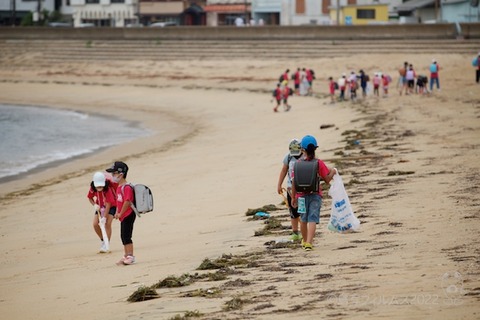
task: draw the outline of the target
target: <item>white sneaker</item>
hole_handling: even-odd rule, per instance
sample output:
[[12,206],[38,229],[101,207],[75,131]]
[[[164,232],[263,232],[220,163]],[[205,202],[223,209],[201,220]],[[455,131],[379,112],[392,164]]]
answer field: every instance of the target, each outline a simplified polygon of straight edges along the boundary
[[102,244],[99,251],[101,253],[107,253],[108,251],[106,247],[106,245],[104,241],[102,241]]

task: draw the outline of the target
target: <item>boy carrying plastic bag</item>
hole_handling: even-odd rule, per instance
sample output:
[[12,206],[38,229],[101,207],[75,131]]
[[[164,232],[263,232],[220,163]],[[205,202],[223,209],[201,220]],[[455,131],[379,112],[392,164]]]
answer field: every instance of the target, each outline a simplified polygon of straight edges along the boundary
[[335,175],[333,177],[330,188],[328,193],[332,199],[332,204],[330,221],[327,227],[330,230],[336,232],[343,232],[356,231],[360,226],[360,222],[355,216],[352,208],[342,180],[337,170]]

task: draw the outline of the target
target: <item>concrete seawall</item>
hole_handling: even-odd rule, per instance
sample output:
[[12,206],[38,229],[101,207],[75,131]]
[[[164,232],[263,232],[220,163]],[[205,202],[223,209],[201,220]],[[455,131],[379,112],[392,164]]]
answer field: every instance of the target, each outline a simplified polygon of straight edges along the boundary
[[456,24],[441,24],[364,26],[296,26],[288,27],[272,26],[239,28],[235,27],[189,27],[185,26],[177,27],[155,28],[58,28],[32,27],[0,27],[0,39],[18,39],[33,40],[37,39],[66,40],[70,39],[81,40],[297,40],[363,40],[416,39],[448,39],[463,38],[480,39],[480,23],[462,23],[458,29]]

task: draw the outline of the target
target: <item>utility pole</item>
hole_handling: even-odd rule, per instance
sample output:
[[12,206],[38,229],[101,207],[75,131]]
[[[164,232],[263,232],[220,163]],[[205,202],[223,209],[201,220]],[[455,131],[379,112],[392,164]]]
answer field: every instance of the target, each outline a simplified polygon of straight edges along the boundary
[[16,14],[16,0],[11,0],[11,25],[14,26],[15,26]]
[[245,27],[248,23],[248,15],[247,4],[247,0],[244,0],[245,12],[244,11],[245,18],[245,22],[244,20]]
[[337,25],[340,25],[340,0],[336,0],[336,13]]
[[37,20],[38,18],[36,25],[39,26],[40,24],[40,11],[42,7],[42,0],[38,0],[37,3]]

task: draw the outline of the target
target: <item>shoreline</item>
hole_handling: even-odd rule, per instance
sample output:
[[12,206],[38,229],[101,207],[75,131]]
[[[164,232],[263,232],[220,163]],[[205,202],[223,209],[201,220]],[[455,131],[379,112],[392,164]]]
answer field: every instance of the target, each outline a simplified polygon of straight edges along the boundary
[[[35,185],[34,190],[52,183],[57,183],[59,180],[77,176],[85,173],[85,171],[91,171],[104,170],[100,167],[108,167],[114,160],[111,156],[108,160],[108,154],[115,154],[119,153],[123,159],[128,159],[137,155],[153,152],[156,150],[161,150],[172,141],[181,140],[184,135],[188,136],[192,134],[196,129],[192,131],[186,130],[185,119],[176,115],[171,113],[167,114],[161,112],[159,113],[166,116],[161,125],[168,127],[181,127],[178,134],[173,132],[166,137],[161,136],[162,133],[155,126],[160,123],[157,122],[153,125],[148,116],[140,115],[135,115],[133,119],[115,114],[113,111],[101,112],[94,107],[84,108],[78,105],[73,104],[68,106],[55,104],[36,104],[34,100],[29,100],[33,103],[15,103],[14,100],[2,100],[0,103],[5,104],[23,106],[37,106],[41,108],[47,108],[61,110],[65,110],[107,118],[112,117],[129,125],[141,127],[150,132],[149,136],[140,137],[108,147],[103,147],[88,153],[61,160],[57,160],[18,174],[11,177],[7,177],[0,179],[0,199],[7,199],[21,195],[25,193],[29,194],[32,188],[28,186]],[[101,161],[103,164],[92,167],[88,165],[81,165],[85,161],[89,163]],[[72,171],[73,166],[81,171],[76,174]],[[120,153],[121,149],[129,149]],[[143,111],[145,114],[151,111]],[[55,176],[60,176],[60,178],[55,178]],[[143,110],[139,110],[141,114]]]
[[144,137],[148,137],[154,135],[154,132],[145,128],[142,128],[142,124],[137,121],[129,121],[113,115],[108,116],[104,114],[96,113],[86,113],[80,110],[74,110],[63,107],[57,108],[53,108],[46,105],[16,104],[5,104],[0,101],[0,105],[19,107],[44,108],[48,109],[74,112],[81,115],[92,116],[102,119],[107,119],[114,118],[114,120],[119,122],[117,127],[127,126],[144,130],[144,134],[131,138],[127,141],[123,141],[116,144],[104,147],[98,147],[90,151],[87,151],[77,155],[70,156],[64,159],[59,159],[40,164],[33,168],[15,173],[4,177],[0,177],[0,186],[5,183],[12,182],[23,179],[27,176],[36,174],[46,170],[60,166],[69,162],[81,159],[86,159],[96,153],[103,152],[107,152],[110,148],[131,142]]

